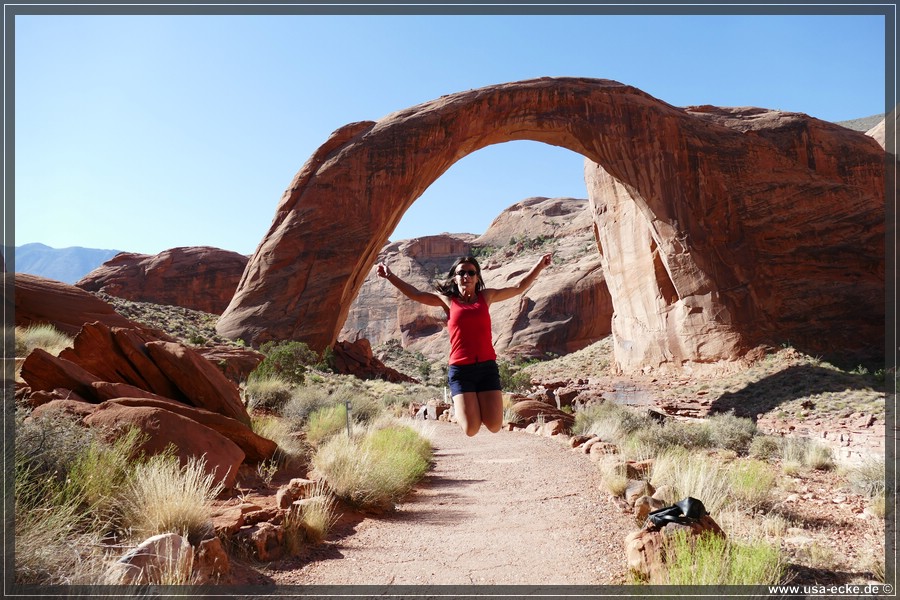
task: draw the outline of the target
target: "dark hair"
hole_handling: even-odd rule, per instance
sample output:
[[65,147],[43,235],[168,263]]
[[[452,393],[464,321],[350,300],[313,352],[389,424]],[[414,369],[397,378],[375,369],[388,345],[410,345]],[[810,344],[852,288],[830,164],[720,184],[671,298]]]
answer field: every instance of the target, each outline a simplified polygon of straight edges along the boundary
[[438,292],[446,296],[460,298],[460,293],[455,281],[456,271],[457,267],[462,264],[470,264],[474,266],[477,272],[478,280],[475,288],[476,294],[486,288],[481,275],[481,268],[477,260],[472,256],[464,256],[457,259],[449,270],[448,275],[446,279],[437,283],[435,287]]

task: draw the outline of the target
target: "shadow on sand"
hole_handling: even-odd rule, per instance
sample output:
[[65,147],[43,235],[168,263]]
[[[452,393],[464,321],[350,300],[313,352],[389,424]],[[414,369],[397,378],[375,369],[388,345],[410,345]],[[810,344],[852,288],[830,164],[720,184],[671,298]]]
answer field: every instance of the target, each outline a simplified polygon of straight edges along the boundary
[[831,392],[837,393],[858,390],[883,390],[883,384],[870,374],[854,374],[812,365],[800,365],[791,367],[748,385],[740,391],[724,394],[712,402],[709,413],[724,413],[732,411],[737,416],[756,420],[757,415],[769,412],[783,404],[796,399]]

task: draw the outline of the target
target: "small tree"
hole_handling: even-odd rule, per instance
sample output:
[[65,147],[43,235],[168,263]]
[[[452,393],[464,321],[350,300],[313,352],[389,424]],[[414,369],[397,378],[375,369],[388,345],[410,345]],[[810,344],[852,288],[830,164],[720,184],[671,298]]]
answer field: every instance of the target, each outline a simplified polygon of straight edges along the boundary
[[306,343],[295,341],[284,341],[280,342],[270,341],[260,346],[260,351],[265,355],[265,359],[258,365],[251,375],[251,377],[260,379],[275,376],[294,384],[300,385],[304,382],[307,367],[316,364],[320,358]]

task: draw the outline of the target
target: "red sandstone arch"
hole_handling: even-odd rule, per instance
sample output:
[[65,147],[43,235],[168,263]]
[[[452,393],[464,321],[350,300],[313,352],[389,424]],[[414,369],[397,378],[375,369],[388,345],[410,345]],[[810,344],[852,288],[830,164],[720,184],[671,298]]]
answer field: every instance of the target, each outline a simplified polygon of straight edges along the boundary
[[[234,297],[216,326],[220,334],[257,345],[271,339],[300,339],[319,351],[334,343],[351,303],[385,243],[409,206],[456,161],[486,146],[514,140],[532,140],[564,147],[585,156],[600,243],[623,239],[620,233],[612,236],[607,211],[623,199],[642,216],[635,226],[649,230],[642,250],[652,278],[644,302],[613,301],[619,320],[642,319],[658,305],[668,324],[646,331],[653,361],[708,361],[734,357],[760,341],[793,332],[813,344],[826,320],[828,333],[840,330],[829,343],[870,342],[883,335],[884,312],[883,191],[882,150],[876,143],[845,135],[843,128],[765,111],[734,112],[675,108],[637,89],[614,81],[577,78],[542,78],[464,91],[394,113],[376,122],[352,123],[334,132],[301,169],[281,199],[271,227],[248,264]],[[696,336],[717,336],[714,352]],[[616,277],[628,279],[628,271],[609,264]],[[865,319],[848,319],[847,302]],[[822,211],[838,210],[837,219],[822,219]],[[613,195],[606,199],[596,192],[598,185]],[[813,324],[800,322],[810,314],[817,315]],[[683,303],[686,298],[703,298],[703,303]],[[603,247],[606,257],[622,249]],[[680,302],[683,314],[668,309]],[[840,279],[841,269],[855,276]]]

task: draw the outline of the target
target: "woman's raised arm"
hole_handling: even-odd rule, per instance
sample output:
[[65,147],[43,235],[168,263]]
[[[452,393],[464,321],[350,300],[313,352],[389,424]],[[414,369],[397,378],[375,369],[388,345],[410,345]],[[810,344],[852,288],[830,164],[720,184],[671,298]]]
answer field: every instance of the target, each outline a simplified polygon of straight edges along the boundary
[[377,264],[377,275],[388,280],[393,285],[402,293],[412,300],[427,305],[441,307],[445,309],[449,308],[448,302],[441,296],[437,294],[420,290],[403,280],[395,274],[383,263]]
[[498,302],[506,300],[514,297],[525,292],[533,283],[542,270],[551,264],[553,256],[549,253],[542,256],[532,269],[515,285],[510,287],[491,289],[485,289],[483,292],[485,298],[488,303]]

